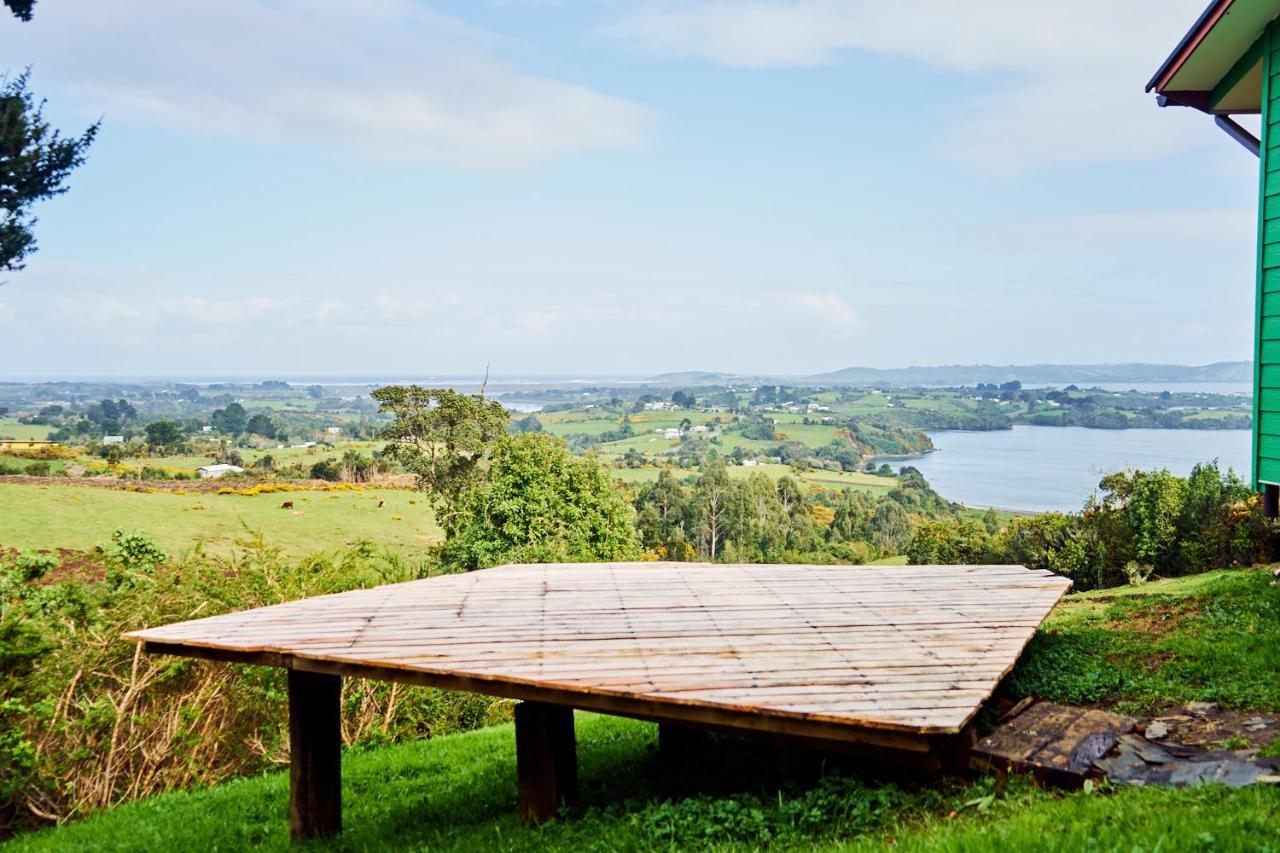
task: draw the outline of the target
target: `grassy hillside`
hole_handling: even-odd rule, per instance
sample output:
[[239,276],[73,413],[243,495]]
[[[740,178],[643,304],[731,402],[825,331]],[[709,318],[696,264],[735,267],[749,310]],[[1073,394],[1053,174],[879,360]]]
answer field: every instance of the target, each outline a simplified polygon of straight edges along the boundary
[[[1038,790],[1016,779],[1003,786],[988,778],[969,784],[925,778],[884,781],[791,752],[780,754],[760,743],[723,737],[672,764],[656,755],[653,725],[580,713],[578,723],[583,803],[560,820],[536,829],[517,822],[513,732],[509,725],[392,747],[349,751],[344,760],[346,834],[329,848],[640,850],[705,848],[874,850],[890,845],[907,851],[1013,849],[1060,850],[1274,850],[1280,847],[1280,788],[1265,785],[1234,791],[1211,787],[1179,790],[1098,788],[1074,794]],[[1039,636],[1010,684],[1015,695],[1032,688],[1048,696],[1114,704],[1162,705],[1203,698],[1241,709],[1276,711],[1280,706],[1274,682],[1280,638],[1280,592],[1267,570],[1225,572],[1069,597]],[[288,848],[287,774],[275,773],[202,790],[169,794],[131,803],[57,829],[17,837],[6,850]]]
[[1057,701],[1108,704],[1126,712],[1149,713],[1169,705],[1193,701],[1215,702],[1227,708],[1280,711],[1280,632],[1280,591],[1267,568],[1213,572],[1133,587],[1100,590],[1069,596],[1050,616],[1029,647],[1009,686],[1018,694],[1033,694]]
[[[395,747],[347,754],[344,760],[344,834],[337,842],[311,845],[320,849],[578,850],[775,849],[877,850],[891,843],[903,850],[1039,849],[1070,850],[1257,850],[1279,841],[1280,792],[1272,786],[1230,792],[1220,789],[1132,789],[1067,795],[1034,789],[1019,780],[999,790],[988,778],[971,787],[952,782],[934,786],[864,781],[792,756],[787,760],[755,744],[731,739],[712,741],[703,755],[670,765],[656,755],[654,725],[579,713],[577,722],[583,803],[560,820],[537,828],[522,827],[516,818],[514,734],[510,725]],[[197,791],[168,794],[123,806],[66,827],[16,838],[5,851],[288,849],[288,774],[281,772]]]
[[[441,535],[423,498],[419,493],[401,490],[312,491],[264,494],[251,496],[209,493],[135,492],[89,486],[0,482],[0,546],[22,549],[56,548],[89,549],[107,540],[116,528],[147,531],[164,549],[177,553],[201,543],[211,552],[223,553],[234,547],[235,540],[247,536],[246,527],[263,533],[266,540],[297,556],[323,548],[338,548],[364,538],[410,555],[419,554]],[[285,500],[294,502],[292,511],[280,507]]]

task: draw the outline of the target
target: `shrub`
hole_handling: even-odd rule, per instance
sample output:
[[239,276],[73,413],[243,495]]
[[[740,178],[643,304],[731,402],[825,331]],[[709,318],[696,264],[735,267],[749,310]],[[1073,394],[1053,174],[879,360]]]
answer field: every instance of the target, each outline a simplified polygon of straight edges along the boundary
[[481,568],[509,562],[589,561],[637,559],[639,552],[631,506],[612,481],[607,470],[593,458],[575,457],[562,440],[544,433],[525,433],[501,439],[495,447],[486,479],[462,492],[455,506],[455,534],[444,544],[443,555],[448,563],[465,568]]
[[[286,690],[284,670],[142,655],[140,647],[119,640],[121,633],[179,620],[421,577],[429,568],[361,544],[346,551],[289,561],[257,540],[230,558],[217,558],[197,552],[169,559],[143,534],[118,533],[103,551],[110,564],[129,568],[134,583],[30,583],[32,576],[48,569],[49,558],[0,556],[0,831],[68,817],[168,789],[203,786],[280,765],[287,757]],[[483,697],[350,678],[344,680],[342,733],[346,744],[377,744],[478,727],[504,718],[508,703]]]
[[1119,586],[1155,575],[1169,577],[1237,565],[1249,566],[1273,558],[1279,546],[1275,527],[1260,517],[1256,495],[1232,472],[1223,473],[1214,462],[1196,466],[1186,479],[1164,470],[1152,472],[1124,472],[1107,475],[1100,481],[1101,499],[1090,500],[1079,514],[1050,513],[1014,520],[1005,530],[983,543],[984,536],[970,523],[945,520],[918,525],[908,550],[913,562],[1012,563],[1049,570],[1072,578],[1078,589]]

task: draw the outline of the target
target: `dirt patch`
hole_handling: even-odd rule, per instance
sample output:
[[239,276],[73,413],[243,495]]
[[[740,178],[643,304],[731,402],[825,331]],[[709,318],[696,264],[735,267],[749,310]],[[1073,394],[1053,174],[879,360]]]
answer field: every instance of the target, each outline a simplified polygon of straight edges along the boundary
[[106,569],[99,554],[91,552],[75,551],[67,549],[58,549],[56,555],[60,563],[35,583],[44,586],[67,582],[94,583],[104,580],[106,576]]
[[[106,576],[106,569],[101,554],[91,551],[83,551],[61,548],[56,550],[38,549],[34,553],[54,556],[58,562],[56,566],[34,581],[34,585],[45,586],[68,582],[95,583],[104,580]],[[24,552],[18,549],[0,546],[0,562],[7,562],[15,560]]]
[[1200,608],[1198,604],[1186,601],[1180,601],[1176,603],[1161,603],[1147,602],[1140,612],[1127,613],[1122,619],[1112,620],[1108,627],[1118,630],[1147,635],[1159,635],[1177,626],[1180,621],[1200,614]]
[[1170,707],[1151,717],[1140,729],[1152,740],[1209,748],[1218,747],[1228,744],[1235,749],[1256,749],[1261,748],[1280,738],[1280,714],[1221,709],[1214,703],[1190,703],[1186,706]]

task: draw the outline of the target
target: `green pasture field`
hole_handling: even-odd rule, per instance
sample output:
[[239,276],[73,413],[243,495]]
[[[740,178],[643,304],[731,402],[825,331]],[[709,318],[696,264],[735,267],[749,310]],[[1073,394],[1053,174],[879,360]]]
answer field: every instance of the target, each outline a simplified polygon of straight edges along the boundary
[[58,459],[42,460],[19,456],[11,454],[0,453],[0,464],[4,464],[7,467],[17,466],[23,468],[37,462],[47,462],[52,473],[57,473],[63,471],[68,461],[64,459]]
[[1229,415],[1238,414],[1243,413],[1240,411],[1218,410],[1201,410],[1186,415],[1185,420],[1220,420]]
[[33,440],[46,440],[50,432],[50,426],[37,424],[22,424],[13,418],[0,418],[0,439]]
[[[278,467],[291,465],[298,462],[312,464],[326,458],[339,459],[345,451],[353,449],[367,456],[383,448],[384,443],[377,441],[343,441],[330,446],[320,445],[308,448],[296,447],[286,447],[280,450],[274,447],[258,448],[235,448],[247,465],[251,465],[265,455],[271,455]],[[212,455],[183,454],[179,455],[150,456],[137,458],[131,457],[122,460],[121,465],[127,470],[137,470],[145,466],[161,469],[174,473],[183,473],[194,475],[197,468],[214,463],[217,459]],[[96,456],[82,455],[76,460],[83,464],[102,464],[104,460]]]
[[[419,554],[442,536],[421,493],[403,490],[295,491],[246,496],[209,493],[134,492],[93,486],[0,482],[0,546],[21,549],[89,549],[108,541],[115,528],[145,531],[167,550],[178,553],[200,544],[215,554],[229,551],[237,540],[250,536],[249,529],[261,532],[266,542],[296,555],[343,547],[363,539],[412,555]],[[293,501],[294,510],[281,509],[283,501]]]
[[780,440],[784,435],[786,440],[800,441],[808,447],[815,449],[828,445],[834,440],[837,432],[842,427],[835,425],[792,423],[778,423],[775,431],[780,434]]

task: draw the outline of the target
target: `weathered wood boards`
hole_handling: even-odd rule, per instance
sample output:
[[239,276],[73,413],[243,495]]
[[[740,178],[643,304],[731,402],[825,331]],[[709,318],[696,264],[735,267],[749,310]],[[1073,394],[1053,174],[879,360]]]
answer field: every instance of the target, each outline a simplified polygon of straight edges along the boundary
[[1138,719],[1098,710],[1039,702],[1026,709],[982,739],[971,751],[971,764],[980,769],[995,767],[1033,773],[1042,782],[1076,788],[1087,778],[1102,775],[1093,765],[1115,747],[1122,736],[1134,731]]
[[341,676],[380,678],[520,699],[515,716],[522,815],[539,821],[574,799],[576,787],[572,707],[675,724],[761,732],[817,743],[854,746],[877,757],[896,756],[913,766],[938,767],[1069,584],[1065,578],[1016,566],[835,567],[639,563],[519,565],[357,591],[170,625],[126,635],[155,652],[288,667],[290,671],[293,830],[298,837],[332,834],[340,829],[338,695]]
[[1039,623],[1070,584],[1064,578],[1015,566],[907,567],[746,566],[659,563],[514,566],[363,590],[151,629],[130,635],[166,652],[283,665],[312,671],[381,677],[624,713],[733,724],[744,715],[770,717],[776,730],[808,735],[820,724],[919,734],[958,733],[1010,668]]

